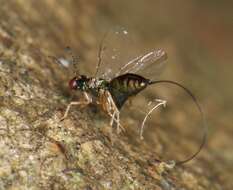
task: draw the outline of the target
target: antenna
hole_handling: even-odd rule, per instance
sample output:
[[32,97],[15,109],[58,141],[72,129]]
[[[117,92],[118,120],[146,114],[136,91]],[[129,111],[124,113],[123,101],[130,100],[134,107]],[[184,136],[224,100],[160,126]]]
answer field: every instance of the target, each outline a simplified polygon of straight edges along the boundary
[[79,75],[77,66],[78,64],[78,57],[74,55],[73,50],[72,51],[71,47],[67,46],[65,49],[65,50],[71,57],[71,62],[73,67],[75,71],[75,74],[76,76]]
[[102,62],[102,54],[106,47],[104,46],[104,42],[109,32],[110,31],[106,32],[105,33],[100,43],[99,49],[98,52],[98,62],[96,67],[96,71],[94,77],[96,78],[97,75],[99,71],[100,66]]

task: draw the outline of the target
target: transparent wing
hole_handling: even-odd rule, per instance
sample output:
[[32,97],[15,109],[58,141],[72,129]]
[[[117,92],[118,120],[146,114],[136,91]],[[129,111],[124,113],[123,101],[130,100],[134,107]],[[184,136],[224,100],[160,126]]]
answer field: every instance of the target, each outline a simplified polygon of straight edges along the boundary
[[[125,64],[124,66],[119,69],[119,71],[114,75],[117,76],[127,73],[136,73],[143,72],[147,75],[152,72],[153,73],[159,70],[156,70],[159,69],[160,71],[164,64],[164,60],[168,59],[167,58],[167,55],[165,51],[161,49],[159,49],[147,53],[143,55],[139,56]],[[156,66],[157,69],[155,70],[155,68],[151,69],[155,66]],[[147,70],[147,72],[144,71]]]
[[128,31],[123,28],[119,28],[115,31],[110,32],[106,38],[103,45],[104,49],[102,53],[102,62],[100,66],[100,73],[96,76],[109,80],[120,75],[127,73],[132,73],[139,74],[143,76],[148,78],[153,79],[158,76],[163,70],[165,65],[163,60],[166,60],[167,56],[165,51],[161,49],[157,49],[149,52],[144,53],[145,45],[141,43],[135,43],[136,37],[131,36]]
[[[131,37],[128,32],[124,28],[120,27],[116,27],[107,33],[107,35],[103,43],[103,52],[101,53],[102,57],[102,61],[100,65],[98,77],[109,79],[114,78],[119,69],[120,68],[126,63],[130,60],[130,58],[135,56],[138,55],[133,53],[135,53],[133,48],[129,48],[128,46],[130,45],[134,48],[133,43],[134,43]],[[127,53],[126,51],[127,48]]]

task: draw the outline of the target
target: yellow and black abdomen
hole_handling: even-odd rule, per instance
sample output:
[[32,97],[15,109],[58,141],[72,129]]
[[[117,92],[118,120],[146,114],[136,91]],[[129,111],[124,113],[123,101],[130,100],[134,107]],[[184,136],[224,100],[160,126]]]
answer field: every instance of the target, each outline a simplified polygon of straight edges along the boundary
[[146,88],[149,83],[149,80],[139,75],[128,73],[127,74],[121,75],[111,80],[109,84],[109,90],[118,109],[120,109],[128,98],[131,96],[138,94],[141,91]]

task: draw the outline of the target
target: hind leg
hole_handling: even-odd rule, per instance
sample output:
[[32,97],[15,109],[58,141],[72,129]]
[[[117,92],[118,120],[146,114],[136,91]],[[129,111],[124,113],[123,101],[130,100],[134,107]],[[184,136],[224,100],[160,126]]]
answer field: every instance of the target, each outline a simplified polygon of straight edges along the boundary
[[117,130],[117,134],[119,134],[121,130],[124,131],[125,129],[121,126],[120,121],[120,114],[119,116],[120,112],[118,111],[117,110],[116,117]]
[[108,101],[109,112],[108,110],[108,112],[111,117],[111,121],[110,123],[112,127],[114,123],[115,122],[117,126],[117,133],[119,134],[121,130],[123,131],[125,130],[121,124],[120,123],[120,112],[116,106],[114,101],[110,93],[109,92],[107,93],[108,99],[107,97]]

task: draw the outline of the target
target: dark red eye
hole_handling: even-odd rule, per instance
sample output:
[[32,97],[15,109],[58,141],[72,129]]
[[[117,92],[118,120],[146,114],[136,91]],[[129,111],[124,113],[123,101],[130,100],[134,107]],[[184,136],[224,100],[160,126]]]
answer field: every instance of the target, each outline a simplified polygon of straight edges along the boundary
[[77,89],[77,81],[76,83],[77,79],[75,76],[74,78],[69,81],[69,85],[70,89],[74,89],[73,90]]

